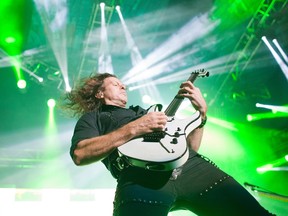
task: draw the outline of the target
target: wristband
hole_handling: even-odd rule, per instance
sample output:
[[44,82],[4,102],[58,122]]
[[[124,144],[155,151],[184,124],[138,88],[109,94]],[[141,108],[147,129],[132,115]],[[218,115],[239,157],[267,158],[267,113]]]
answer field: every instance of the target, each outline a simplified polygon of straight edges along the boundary
[[200,125],[197,127],[200,128],[204,127],[205,123],[206,125],[207,120],[207,116],[205,116],[203,120],[202,118],[202,121]]

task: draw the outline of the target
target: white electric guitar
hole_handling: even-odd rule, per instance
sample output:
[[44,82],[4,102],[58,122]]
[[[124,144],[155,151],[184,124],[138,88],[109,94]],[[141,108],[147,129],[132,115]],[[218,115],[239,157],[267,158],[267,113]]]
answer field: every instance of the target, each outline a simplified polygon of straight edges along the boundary
[[[164,113],[169,117],[164,131],[149,133],[131,140],[118,148],[119,157],[123,159],[130,165],[150,170],[165,171],[171,170],[184,164],[188,159],[189,153],[186,141],[187,135],[201,124],[200,112],[196,111],[193,115],[185,119],[176,119],[175,114],[182,102],[184,98],[176,95],[165,111]],[[209,72],[203,70],[192,72],[188,80],[189,81],[194,82],[197,77],[204,77],[209,76]]]

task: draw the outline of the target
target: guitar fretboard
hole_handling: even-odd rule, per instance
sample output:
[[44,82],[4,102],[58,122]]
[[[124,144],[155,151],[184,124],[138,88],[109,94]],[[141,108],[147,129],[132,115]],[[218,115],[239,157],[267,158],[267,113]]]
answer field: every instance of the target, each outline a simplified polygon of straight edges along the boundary
[[[176,95],[172,101],[168,106],[164,113],[168,116],[173,116],[177,113],[176,112],[180,106],[184,98],[185,97],[183,97]],[[199,75],[199,72],[193,72],[187,80],[187,81],[191,81],[193,83]],[[201,71],[204,72],[204,71],[205,70]]]

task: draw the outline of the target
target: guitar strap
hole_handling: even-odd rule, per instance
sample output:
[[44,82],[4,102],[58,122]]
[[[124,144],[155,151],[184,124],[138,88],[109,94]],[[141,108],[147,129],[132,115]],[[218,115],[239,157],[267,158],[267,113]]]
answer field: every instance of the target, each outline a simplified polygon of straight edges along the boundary
[[147,112],[154,112],[161,111],[163,107],[163,105],[161,104],[153,104],[155,105],[151,105],[147,110]]

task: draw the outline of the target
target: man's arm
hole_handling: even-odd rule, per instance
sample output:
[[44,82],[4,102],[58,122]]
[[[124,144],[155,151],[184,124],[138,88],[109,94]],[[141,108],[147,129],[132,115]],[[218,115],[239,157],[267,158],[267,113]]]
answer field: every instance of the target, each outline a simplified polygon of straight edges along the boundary
[[196,152],[198,152],[198,151],[200,147],[203,135],[204,130],[203,126],[202,128],[197,128],[190,132],[187,137],[187,143],[190,148]]
[[[180,87],[178,94],[189,99],[192,105],[196,110],[200,111],[201,115],[202,121],[205,120],[206,122],[207,105],[205,100],[199,88],[196,87],[189,81],[185,82],[183,82]],[[197,152],[199,150],[201,143],[203,135],[204,129],[202,126],[201,128],[197,128],[190,132],[187,137],[187,143],[191,149],[192,149]]]
[[162,112],[149,112],[149,113],[138,119],[129,123],[118,129],[105,135],[83,140],[78,143],[73,153],[73,160],[76,165],[86,165],[103,159],[108,156],[111,152],[128,141],[135,137],[158,130],[163,130],[167,122],[167,116]]

